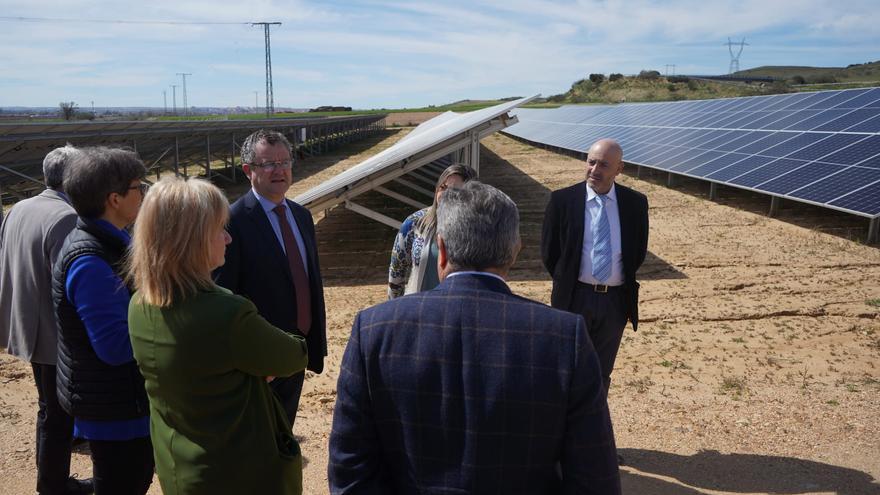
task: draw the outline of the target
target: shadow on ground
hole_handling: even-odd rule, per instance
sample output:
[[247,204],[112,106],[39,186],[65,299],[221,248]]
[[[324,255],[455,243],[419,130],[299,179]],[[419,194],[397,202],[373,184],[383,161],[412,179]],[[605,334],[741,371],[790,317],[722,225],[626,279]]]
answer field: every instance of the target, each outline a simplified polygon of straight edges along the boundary
[[[689,456],[651,450],[631,449],[619,449],[619,453],[626,459],[626,466],[620,471],[625,493],[632,494],[678,495],[703,494],[703,490],[734,493],[761,493],[793,495],[819,492],[846,495],[880,494],[880,486],[870,474],[854,469],[797,458],[739,453],[725,454],[712,450],[705,450]],[[679,484],[654,477],[660,476],[677,480]]]

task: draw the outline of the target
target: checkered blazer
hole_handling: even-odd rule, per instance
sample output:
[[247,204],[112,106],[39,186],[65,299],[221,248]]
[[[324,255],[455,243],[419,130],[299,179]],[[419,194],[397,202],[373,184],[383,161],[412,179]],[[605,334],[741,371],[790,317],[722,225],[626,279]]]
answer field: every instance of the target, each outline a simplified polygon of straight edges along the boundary
[[389,301],[358,313],[342,362],[330,441],[329,482],[332,494],[620,494],[620,484],[614,439],[598,360],[581,317],[513,295],[505,283],[491,276],[464,274],[446,278],[436,289]]

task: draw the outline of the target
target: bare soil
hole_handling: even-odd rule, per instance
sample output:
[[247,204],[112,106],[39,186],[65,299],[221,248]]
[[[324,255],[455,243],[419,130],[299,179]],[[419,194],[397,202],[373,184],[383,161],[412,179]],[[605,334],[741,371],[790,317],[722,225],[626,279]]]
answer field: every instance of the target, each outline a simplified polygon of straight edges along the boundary
[[[619,449],[627,464],[621,470],[625,494],[880,494],[880,369],[880,249],[862,244],[866,220],[810,207],[786,205],[777,218],[767,218],[768,198],[724,189],[717,201],[707,200],[708,186],[687,181],[668,188],[660,175],[636,178],[634,168],[618,180],[645,193],[650,200],[651,232],[648,258],[641,271],[642,317],[639,332],[625,331],[609,397]],[[305,454],[304,493],[327,494],[327,445],[340,360],[356,311],[384,300],[387,264],[394,230],[339,208],[316,216],[327,307],[329,354],[324,374],[307,376],[296,432]],[[548,303],[551,282],[539,263],[540,226],[549,191],[583,180],[583,162],[494,134],[483,142],[481,178],[505,191],[520,205],[524,250],[511,275],[511,289],[522,295]],[[36,396],[29,366],[0,353],[0,495],[34,493],[34,423]],[[291,198],[397,141],[407,131],[392,131],[333,153],[300,162],[290,194]],[[74,453],[73,471],[87,477],[91,469],[87,455]],[[382,197],[366,195],[358,201],[364,204],[388,204]],[[402,219],[409,208],[394,211]],[[161,493],[155,481],[150,493]]]
[[385,118],[386,126],[391,127],[408,127],[415,126],[438,115],[443,112],[397,112],[395,113],[391,113]]

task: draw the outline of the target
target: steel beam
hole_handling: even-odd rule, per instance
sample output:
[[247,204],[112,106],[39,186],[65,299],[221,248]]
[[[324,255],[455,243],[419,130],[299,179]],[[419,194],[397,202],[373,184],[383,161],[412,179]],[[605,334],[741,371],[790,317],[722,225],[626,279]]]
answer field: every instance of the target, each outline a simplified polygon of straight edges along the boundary
[[386,188],[383,186],[378,186],[373,190],[375,191],[395,199],[416,208],[423,209],[428,207],[429,205],[420,202],[391,190]]
[[344,204],[346,208],[362,215],[399,230],[402,222],[396,220],[373,210],[371,210],[363,206],[347,200]]

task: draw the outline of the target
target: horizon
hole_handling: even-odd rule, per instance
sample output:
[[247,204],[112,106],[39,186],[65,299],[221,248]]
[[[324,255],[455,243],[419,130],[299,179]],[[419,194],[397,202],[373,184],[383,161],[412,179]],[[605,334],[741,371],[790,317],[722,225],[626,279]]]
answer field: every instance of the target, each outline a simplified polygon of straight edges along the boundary
[[75,101],[82,110],[94,108],[163,108],[163,89],[171,109],[175,84],[177,108],[182,108],[182,82],[177,73],[186,72],[188,108],[265,108],[264,38],[262,29],[245,23],[262,20],[283,22],[270,31],[275,107],[312,108],[323,105],[350,106],[355,109],[412,108],[444,105],[462,100],[490,100],[513,95],[562,93],[589,73],[635,74],[644,69],[673,74],[727,74],[730,58],[726,40],[747,41],[740,59],[741,69],[771,66],[842,67],[878,59],[880,14],[871,1],[855,0],[842,7],[829,0],[763,2],[752,0],[706,4],[695,0],[618,2],[525,0],[399,4],[384,1],[320,2],[301,0],[244,5],[224,0],[210,4],[161,0],[145,5],[99,0],[76,5],[56,0],[38,0],[25,5],[0,0],[5,15],[0,17],[0,62],[6,69],[0,84],[0,107],[51,108],[63,101]]

